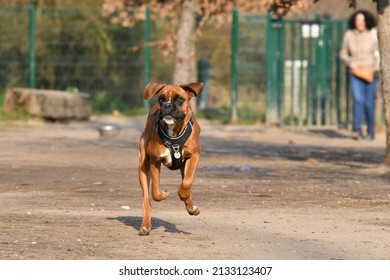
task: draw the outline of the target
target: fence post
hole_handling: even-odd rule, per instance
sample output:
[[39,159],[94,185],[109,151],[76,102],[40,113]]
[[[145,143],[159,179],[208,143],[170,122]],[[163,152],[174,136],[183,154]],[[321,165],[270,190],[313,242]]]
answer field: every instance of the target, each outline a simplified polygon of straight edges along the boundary
[[200,96],[197,100],[198,100],[198,109],[202,111],[206,109],[208,105],[209,88],[210,80],[210,76],[209,71],[210,67],[210,63],[207,59],[203,58],[201,58],[198,62],[198,81],[202,82],[204,83],[204,87]]
[[270,125],[271,124],[279,123],[284,113],[283,109],[284,103],[282,101],[284,97],[284,48],[284,40],[283,23],[282,19],[273,19],[269,13],[267,15],[267,30],[266,61],[266,124]]
[[231,122],[235,122],[238,120],[237,105],[238,78],[237,76],[238,52],[238,12],[236,8],[234,8],[233,11],[233,15],[231,37]]
[[336,120],[338,128],[341,128],[342,121],[341,118],[341,86],[342,76],[341,65],[342,61],[340,59],[339,52],[341,47],[340,46],[339,42],[343,41],[342,40],[342,31],[341,27],[343,27],[339,24],[337,24],[337,45],[338,43],[336,50],[337,50],[336,59]]
[[29,87],[31,88],[35,88],[36,86],[35,71],[35,64],[36,66],[35,58],[36,60],[35,53],[35,15],[36,9],[35,5],[31,4],[30,4],[28,8],[29,22]]
[[315,20],[319,27],[319,34],[315,41],[315,85],[314,98],[315,102],[314,106],[315,114],[315,122],[316,126],[321,126],[322,122],[322,116],[324,111],[322,106],[324,94],[323,81],[324,72],[323,74],[324,60],[324,36],[322,28],[323,22],[322,22],[319,14],[317,13],[315,16]]
[[291,59],[290,82],[290,119],[289,117],[290,126],[294,126],[296,110],[295,105],[296,104],[295,99],[297,98],[296,93],[295,85],[296,81],[296,76],[295,78],[296,73],[295,68],[296,64],[295,57],[296,38],[295,33],[296,25],[294,21],[290,24],[291,37],[290,40]]
[[[150,8],[146,6],[145,15],[145,19],[144,40],[144,45],[145,43],[144,52],[144,84],[145,86],[149,83],[150,79],[150,45],[149,47],[150,39]],[[144,100],[144,110],[146,114],[149,112],[150,108],[150,103],[148,100]]]

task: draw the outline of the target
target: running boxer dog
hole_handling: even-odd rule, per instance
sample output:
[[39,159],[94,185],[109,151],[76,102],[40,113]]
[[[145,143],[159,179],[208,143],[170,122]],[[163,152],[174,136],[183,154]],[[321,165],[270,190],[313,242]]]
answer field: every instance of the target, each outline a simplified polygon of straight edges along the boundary
[[144,131],[140,138],[139,151],[139,168],[138,166],[139,180],[143,194],[143,220],[139,231],[139,235],[148,235],[152,229],[151,220],[151,206],[149,196],[149,183],[151,183],[151,190],[152,198],[156,201],[161,201],[167,198],[169,194],[168,191],[160,189],[160,171],[161,163],[172,170],[181,169],[182,180],[178,190],[178,194],[180,198],[184,203],[187,211],[190,215],[199,215],[200,212],[198,207],[194,205],[191,196],[191,189],[199,160],[201,149],[199,137],[200,131],[200,127],[196,120],[190,107],[190,99],[199,95],[203,88],[203,83],[191,83],[184,85],[171,85],[156,83],[149,83],[144,90],[144,97],[147,101],[156,95],[158,101],[151,109],[147,118]]

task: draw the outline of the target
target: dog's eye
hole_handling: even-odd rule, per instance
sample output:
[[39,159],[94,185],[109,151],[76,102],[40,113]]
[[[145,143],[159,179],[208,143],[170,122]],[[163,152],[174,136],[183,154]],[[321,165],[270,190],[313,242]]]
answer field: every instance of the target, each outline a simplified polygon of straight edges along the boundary
[[175,97],[175,102],[179,103],[180,104],[184,102],[184,98],[182,96],[178,95]]
[[161,95],[158,99],[159,102],[162,103],[166,101],[165,96]]

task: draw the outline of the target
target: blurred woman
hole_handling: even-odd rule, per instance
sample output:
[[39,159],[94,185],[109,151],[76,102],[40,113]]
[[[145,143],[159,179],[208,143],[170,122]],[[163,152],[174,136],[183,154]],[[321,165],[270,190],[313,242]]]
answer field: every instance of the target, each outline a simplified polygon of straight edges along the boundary
[[[363,10],[359,10],[352,14],[349,20],[349,30],[344,34],[342,46],[340,53],[340,57],[345,64],[350,68],[350,75],[349,80],[353,96],[353,128],[354,138],[372,140],[375,138],[375,108],[376,92],[379,75],[379,57],[378,42],[376,30],[376,21],[373,15],[367,11]],[[367,128],[367,132],[363,134],[362,129],[363,117],[365,117]]]

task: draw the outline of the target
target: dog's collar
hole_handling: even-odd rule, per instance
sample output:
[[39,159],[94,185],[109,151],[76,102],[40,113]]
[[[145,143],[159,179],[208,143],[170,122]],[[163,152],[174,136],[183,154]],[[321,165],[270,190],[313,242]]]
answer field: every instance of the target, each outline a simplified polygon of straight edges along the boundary
[[192,132],[193,121],[192,117],[185,127],[184,131],[178,136],[176,137],[172,137],[166,134],[162,128],[157,121],[156,128],[159,136],[161,140],[171,153],[172,163],[171,167],[169,167],[169,169],[174,170],[179,169],[182,165],[182,153],[183,147],[186,142],[191,134]]

